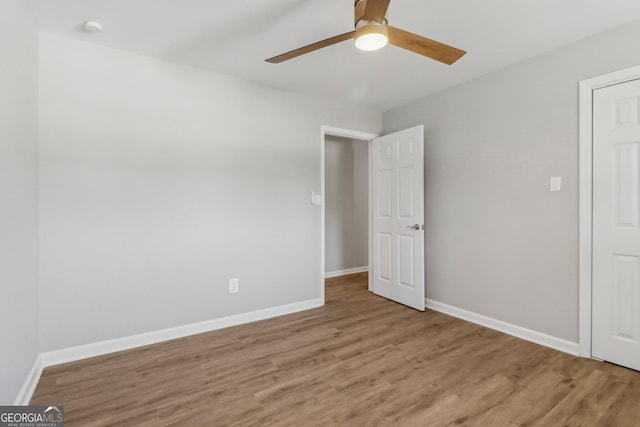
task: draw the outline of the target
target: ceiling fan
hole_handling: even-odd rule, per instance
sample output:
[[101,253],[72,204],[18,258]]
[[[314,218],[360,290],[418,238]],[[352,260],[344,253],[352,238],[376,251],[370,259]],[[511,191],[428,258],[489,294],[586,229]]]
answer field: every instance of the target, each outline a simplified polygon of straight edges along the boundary
[[355,0],[354,9],[354,20],[355,30],[314,43],[268,59],[265,62],[274,63],[280,63],[331,45],[350,39],[355,39],[355,44],[358,49],[368,51],[380,49],[388,43],[450,65],[455,62],[467,52],[462,50],[388,25],[386,15],[390,0]]

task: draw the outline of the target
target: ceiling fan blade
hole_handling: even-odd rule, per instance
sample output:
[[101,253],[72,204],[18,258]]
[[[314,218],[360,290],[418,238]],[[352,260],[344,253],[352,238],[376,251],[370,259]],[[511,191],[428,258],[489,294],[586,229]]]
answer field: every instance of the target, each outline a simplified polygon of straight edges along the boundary
[[346,33],[323,40],[288,52],[265,60],[266,62],[273,63],[280,63],[325,47],[350,39],[354,38],[355,30],[350,32]]
[[371,21],[381,22],[384,20],[389,6],[390,0],[366,0],[364,14],[363,19]]
[[444,63],[450,65],[462,57],[466,52],[451,46],[420,36],[388,25],[388,37],[389,43]]

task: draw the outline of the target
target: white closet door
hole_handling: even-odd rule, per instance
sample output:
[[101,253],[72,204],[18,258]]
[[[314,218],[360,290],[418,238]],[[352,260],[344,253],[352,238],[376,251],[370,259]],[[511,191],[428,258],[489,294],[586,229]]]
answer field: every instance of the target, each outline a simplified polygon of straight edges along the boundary
[[640,369],[640,142],[640,81],[636,80],[596,90],[594,94],[593,125],[593,279],[592,356],[640,371]]

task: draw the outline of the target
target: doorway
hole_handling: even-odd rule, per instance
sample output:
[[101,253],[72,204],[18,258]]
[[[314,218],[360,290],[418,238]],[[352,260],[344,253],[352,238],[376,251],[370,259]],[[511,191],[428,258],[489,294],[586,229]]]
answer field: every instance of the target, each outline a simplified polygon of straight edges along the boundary
[[640,276],[639,172],[640,164],[640,66],[580,82],[580,324],[580,355],[605,360],[640,370]]
[[327,135],[325,139],[325,195],[324,199],[325,213],[325,278],[330,278],[368,271],[369,202],[368,142],[360,140]]
[[[327,260],[326,259],[326,250],[327,246],[326,235],[326,223],[327,219],[326,204],[327,197],[326,180],[326,159],[327,151],[326,147],[328,139],[330,144],[337,140],[342,141],[352,141],[353,144],[363,144],[366,146],[367,172],[369,169],[371,156],[370,141],[377,137],[378,135],[370,133],[327,126],[321,126],[321,198],[322,202],[321,217],[321,269],[320,288],[321,300],[325,302],[325,280]],[[371,200],[371,186],[369,180],[367,180],[367,214],[368,222],[367,231],[367,237],[371,234],[370,224]],[[368,237],[367,238],[367,266],[371,266],[371,252]],[[371,278],[369,278],[369,290],[371,290]],[[334,263],[332,268],[336,268]],[[333,263],[338,261],[332,260]]]
[[424,129],[423,124],[379,137],[371,134],[321,126],[321,197],[322,201],[321,218],[321,273],[320,288],[321,300],[325,302],[324,285],[326,258],[326,202],[326,152],[327,138],[332,136],[367,141],[369,178],[368,193],[368,290],[378,295],[421,311],[425,310],[424,251]]

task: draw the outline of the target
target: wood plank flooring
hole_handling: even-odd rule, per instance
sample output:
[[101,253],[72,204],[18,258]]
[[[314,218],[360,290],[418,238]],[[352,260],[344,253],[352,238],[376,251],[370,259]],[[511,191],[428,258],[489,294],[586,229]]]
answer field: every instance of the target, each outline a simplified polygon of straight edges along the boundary
[[48,368],[44,372],[30,404],[39,405],[64,404],[66,426],[228,426],[387,426],[640,426],[640,373],[606,363],[580,359],[433,311],[421,313],[368,293],[365,273],[327,280],[326,305],[322,308]]

